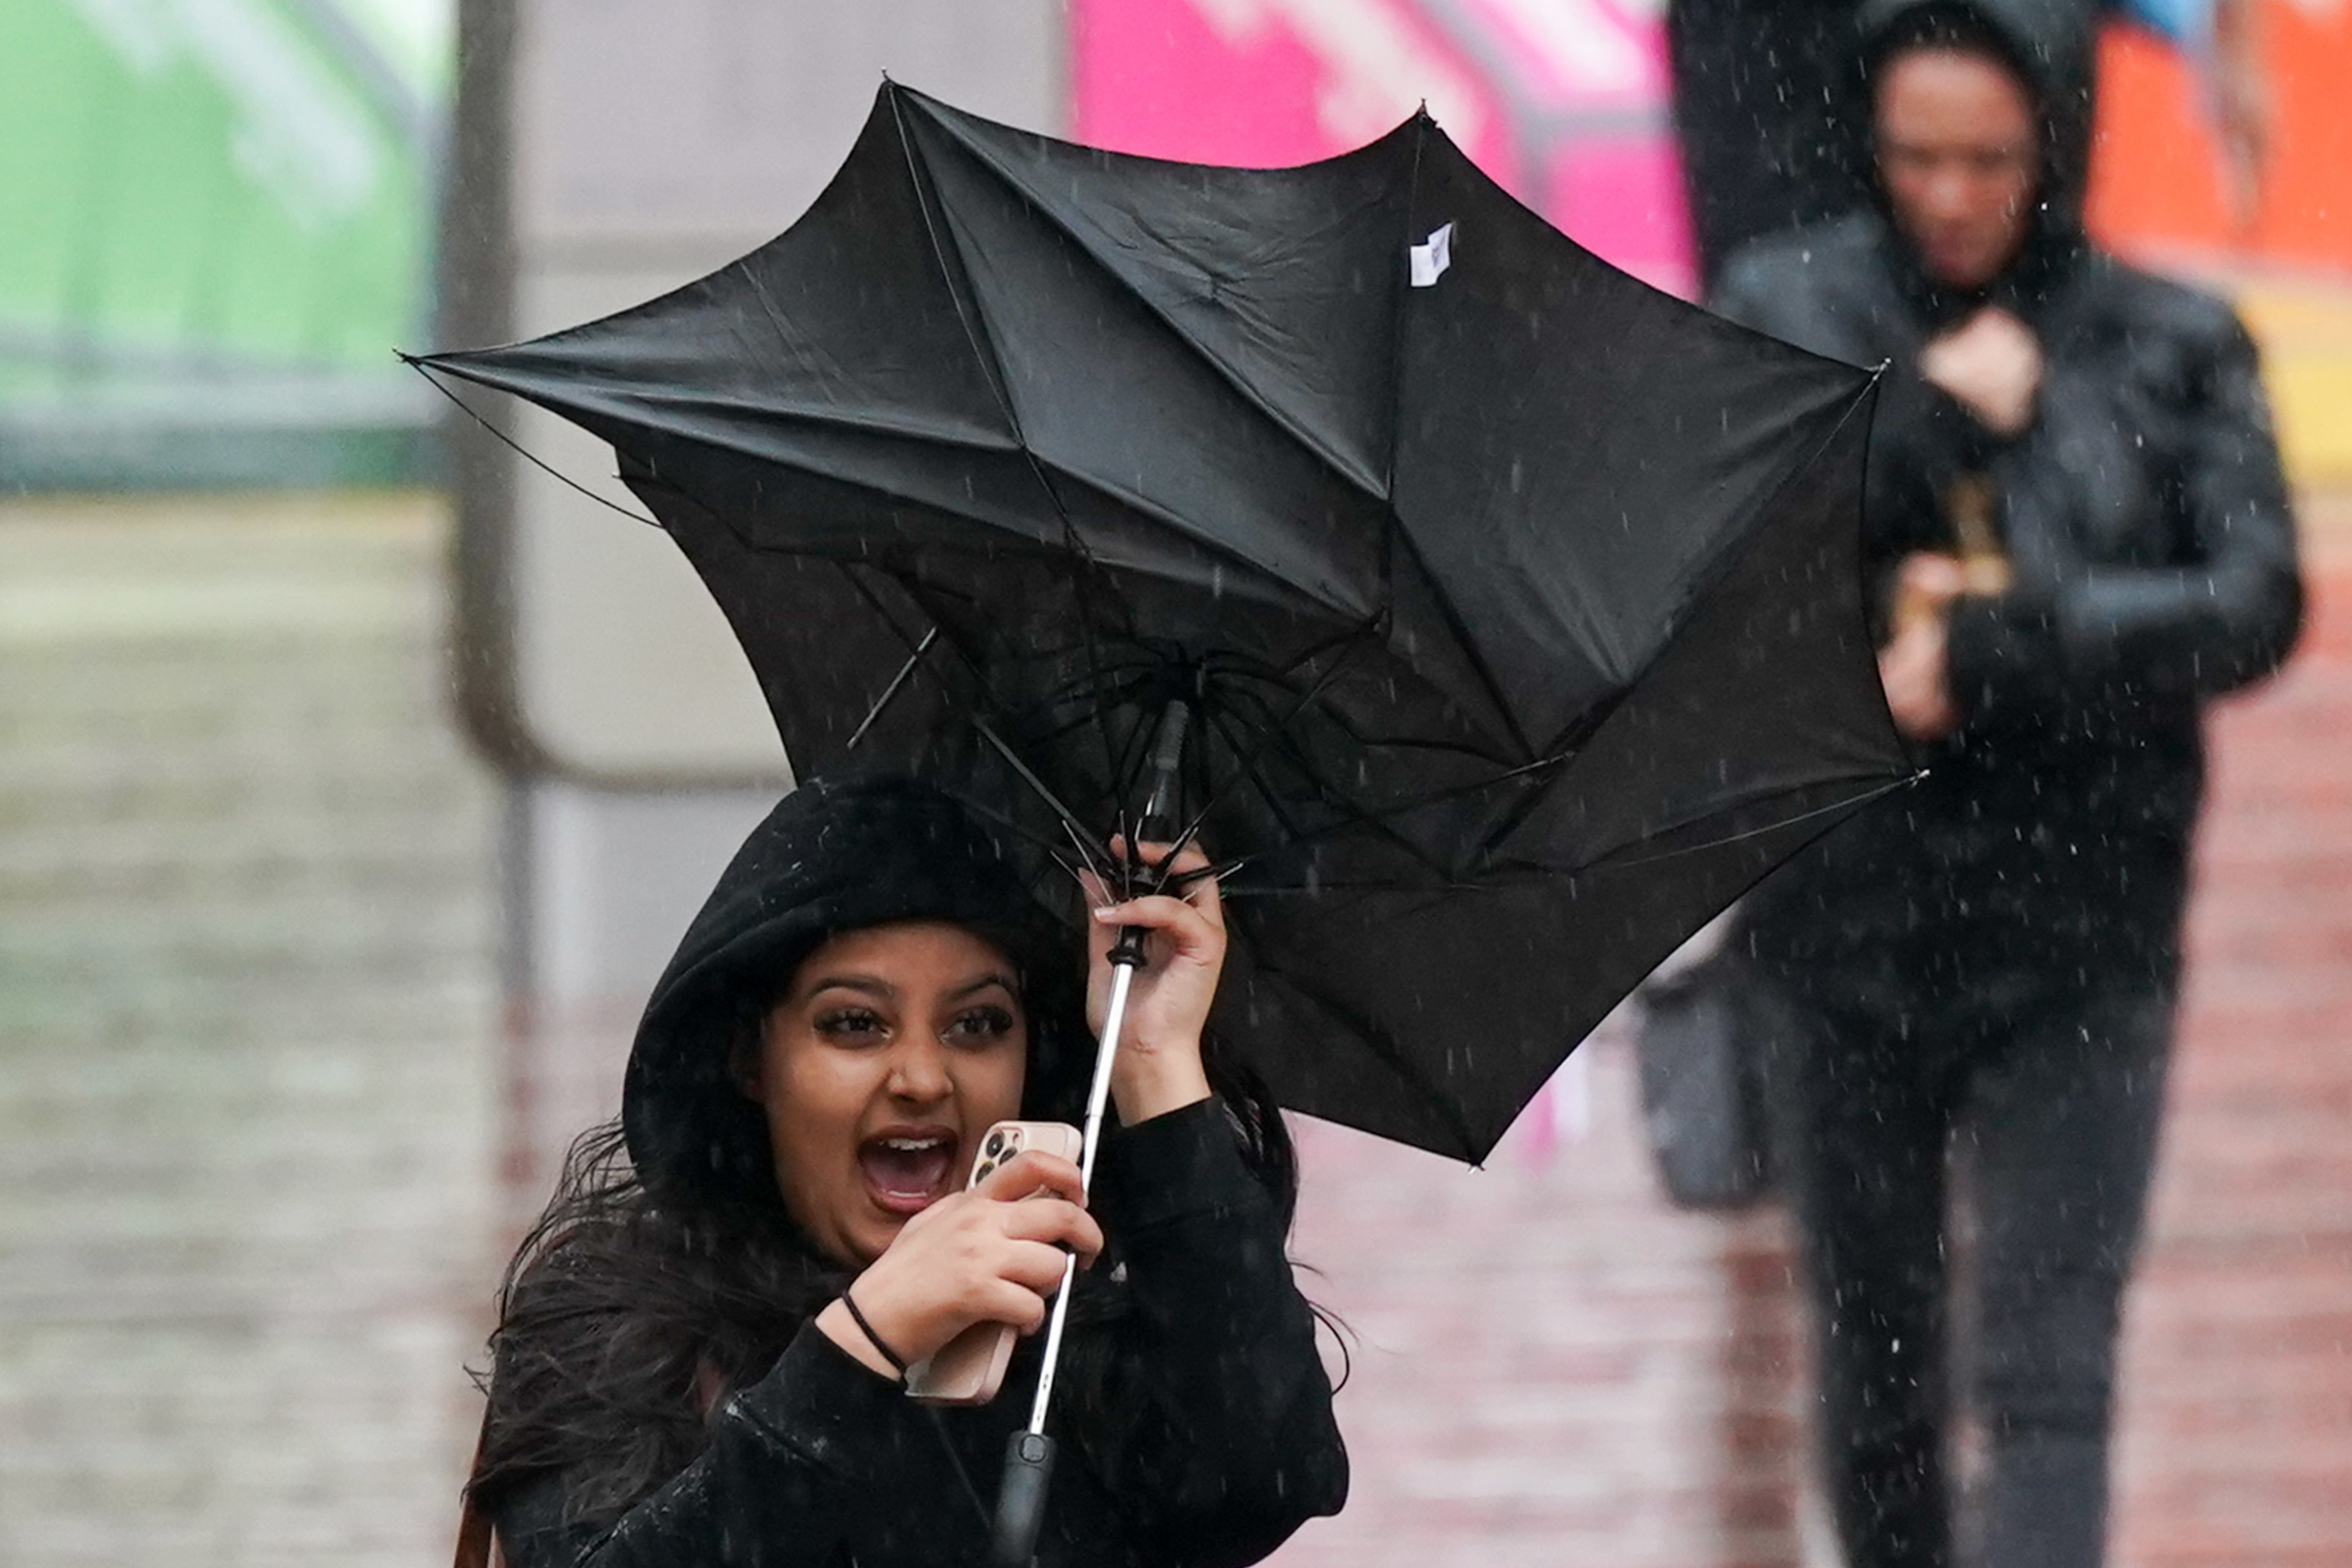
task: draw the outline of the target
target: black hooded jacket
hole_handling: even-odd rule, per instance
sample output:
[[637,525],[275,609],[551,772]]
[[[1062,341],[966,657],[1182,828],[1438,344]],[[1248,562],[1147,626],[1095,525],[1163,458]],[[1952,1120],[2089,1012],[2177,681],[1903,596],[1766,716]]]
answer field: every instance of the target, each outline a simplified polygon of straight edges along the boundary
[[[1758,895],[1750,922],[1759,956],[1867,1003],[1990,983],[2077,986],[2099,974],[2170,975],[2202,775],[2201,707],[2276,668],[2295,638],[2302,607],[2292,520],[2252,342],[2225,303],[2116,262],[2086,241],[2079,219],[2088,143],[2088,38],[2065,8],[2026,0],[1880,0],[1864,10],[1865,67],[1934,10],[1967,13],[1983,24],[2038,98],[2045,131],[2039,205],[2022,253],[1987,290],[1964,296],[1936,286],[1883,210],[1871,210],[1751,247],[1732,258],[1711,304],[1727,317],[1843,362],[1888,367],[1874,434],[1865,529],[1882,607],[1895,565],[1910,552],[1952,549],[1942,498],[1963,472],[1990,478],[2014,583],[2006,595],[1962,599],[1949,618],[1949,682],[1963,721],[1957,735],[1923,749],[1928,777],[1845,826]],[[2014,440],[2000,439],[1917,372],[1922,345],[1990,302],[2019,316],[2039,339],[2045,367],[2032,424]]]
[[[1063,1444],[1037,1557],[1044,1567],[1254,1563],[1312,1516],[1338,1511],[1348,1471],[1310,1309],[1297,1291],[1285,1251],[1288,1194],[1272,1191],[1229,1103],[1215,1099],[1106,1133],[1091,1200],[1109,1247],[1078,1292],[1053,1429]],[[1078,937],[1038,907],[974,821],[942,797],[912,784],[806,784],[747,840],[694,923],[650,1002],[631,1058],[623,1113],[631,1161],[651,1205],[706,1209],[749,1201],[778,1209],[764,1125],[728,1065],[737,1018],[763,1008],[782,978],[826,935],[899,920],[944,919],[985,931],[1020,965],[1035,1026],[1024,1115],[1071,1120],[1087,1064],[1045,1017],[1060,996],[1076,1028],[1070,963]],[[991,1405],[943,1411],[915,1403],[803,1320],[779,1359],[711,1409],[698,1456],[614,1521],[580,1506],[598,1454],[488,1484],[484,1494],[509,1568],[933,1568],[982,1562],[1006,1441],[1027,1417],[1039,1346],[1025,1341]],[[555,1428],[602,1432],[612,1418],[600,1365],[616,1339],[596,1331],[562,1336],[566,1395],[556,1401]],[[503,1380],[551,1359],[511,1315],[497,1343],[486,1458],[499,1445]],[[784,1304],[787,1318],[814,1312],[847,1276],[816,1261],[810,1301]],[[554,1246],[524,1269],[518,1291],[528,1298],[535,1276],[584,1266]],[[681,1382],[675,1400],[691,1412],[698,1394]]]

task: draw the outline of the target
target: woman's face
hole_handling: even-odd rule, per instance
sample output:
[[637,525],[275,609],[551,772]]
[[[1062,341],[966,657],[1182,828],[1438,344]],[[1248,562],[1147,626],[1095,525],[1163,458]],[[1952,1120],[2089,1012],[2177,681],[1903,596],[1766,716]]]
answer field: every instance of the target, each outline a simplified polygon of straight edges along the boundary
[[835,936],[805,958],[765,1022],[761,1052],[749,1089],[765,1110],[781,1194],[791,1215],[824,1254],[862,1268],[884,1252],[908,1218],[961,1185],[977,1141],[993,1122],[1017,1116],[1024,1080],[1028,1030],[1013,965],[994,945],[961,926],[925,921],[880,926]]
[[1881,177],[1897,226],[1918,252],[1927,272],[1946,288],[1967,290],[1987,287],[2010,264],[2023,245],[2038,182],[2038,131],[2033,106],[2023,85],[2005,67],[1978,53],[1925,47],[1897,56],[1883,72],[1877,93],[1874,131]]

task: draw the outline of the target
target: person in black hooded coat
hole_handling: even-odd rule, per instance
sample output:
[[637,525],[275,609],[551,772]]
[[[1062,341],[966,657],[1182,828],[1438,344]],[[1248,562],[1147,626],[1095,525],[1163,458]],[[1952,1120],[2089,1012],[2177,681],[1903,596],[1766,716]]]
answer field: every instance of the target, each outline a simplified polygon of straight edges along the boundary
[[[1223,950],[1213,882],[1118,907],[1117,921],[1150,928],[1152,963],[1138,978],[1090,1205],[1072,1165],[1031,1153],[962,1194],[979,1135],[1005,1116],[1078,1121],[1093,1052],[1073,954],[1081,939],[1033,898],[989,834],[954,802],[912,783],[804,784],[755,830],[724,874],[655,990],[632,1047],[620,1120],[577,1144],[554,1200],[509,1267],[493,1351],[483,1444],[467,1489],[469,1517],[489,1521],[509,1568],[951,1564],[982,1562],[1006,1438],[1026,1417],[1038,1342],[1026,1339],[992,1404],[947,1410],[907,1398],[895,1373],[972,1321],[1041,1322],[1067,1246],[1083,1255],[1054,1419],[1064,1443],[1036,1560],[1043,1564],[1241,1564],[1259,1561],[1308,1518],[1340,1507],[1348,1475],[1315,1328],[1284,1253],[1297,1172],[1280,1117],[1262,1088],[1199,1036]],[[1090,971],[1105,972],[1112,922],[1098,910],[1089,924]]]
[[1771,1074],[1782,1124],[1774,1152],[1795,1207],[1819,1321],[1823,1455],[1841,1532],[1855,1568],[1950,1563],[1954,1533],[1944,1467],[1949,1353],[1948,1158],[1975,1216],[1970,1397],[1986,1446],[1979,1556],[2000,1568],[2085,1568],[2103,1552],[2106,1445],[2121,1298],[2140,1226],[2173,1028],[2190,840],[2201,795],[2203,707],[2274,669],[2297,635],[2301,601],[2291,516],[2251,340],[2221,301],[2122,265],[2085,240],[2078,216],[2088,128],[2078,100],[2085,41],[2030,0],[1879,0],[1865,8],[1864,60],[1879,195],[1875,207],[1747,248],[1728,263],[1712,304],[1730,318],[1851,364],[1887,366],[1873,439],[1865,517],[1890,708],[1928,767],[1925,780],[1835,832],[1750,899],[1748,944],[1790,1025]]
[[[1673,106],[1699,277],[1711,287],[1729,256],[1749,242],[1837,216],[1864,200],[1872,184],[1867,134],[1860,117],[1847,111],[1862,36],[1873,8],[1852,0],[1667,0],[1665,32],[1674,85]],[[2228,194],[2242,218],[2251,218],[2269,141],[2270,97],[2256,15],[2260,0],[2210,0],[2200,33],[2173,40],[2199,56],[2215,117]],[[2169,10],[2117,0],[2011,0],[2034,8],[2033,35],[2069,45],[2049,63],[2079,69],[2051,96],[2087,119],[2092,110],[2095,34],[2117,15]]]

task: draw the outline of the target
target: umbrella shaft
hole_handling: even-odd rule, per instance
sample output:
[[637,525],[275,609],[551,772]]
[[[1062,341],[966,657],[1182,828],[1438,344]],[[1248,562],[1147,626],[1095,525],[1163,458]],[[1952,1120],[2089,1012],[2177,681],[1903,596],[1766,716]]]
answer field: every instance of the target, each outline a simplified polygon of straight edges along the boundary
[[[1099,1142],[1101,1121],[1108,1101],[1113,1065],[1135,969],[1129,963],[1113,963],[1110,992],[1085,1113],[1081,1169],[1083,1187],[1090,1191]],[[1055,1381],[1075,1276],[1076,1256],[1066,1260],[1064,1277],[1052,1309],[1028,1431],[1042,1434]]]
[[1150,781],[1137,832],[1139,839],[1159,838],[1172,831],[1179,796],[1179,778],[1183,742],[1191,716],[1191,705],[1181,700],[1170,701],[1157,724],[1150,759]]

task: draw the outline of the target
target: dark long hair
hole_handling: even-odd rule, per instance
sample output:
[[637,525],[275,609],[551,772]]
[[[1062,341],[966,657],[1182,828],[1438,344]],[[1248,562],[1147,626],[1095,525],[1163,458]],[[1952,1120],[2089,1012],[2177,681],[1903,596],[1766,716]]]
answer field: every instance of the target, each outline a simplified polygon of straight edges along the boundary
[[[607,1524],[688,1465],[709,1440],[708,1413],[724,1394],[762,1378],[803,1325],[849,1282],[854,1271],[821,1255],[789,1219],[766,1162],[761,1181],[738,1184],[728,1197],[656,1201],[632,1165],[618,1120],[593,1128],[572,1145],[551,1199],[507,1268],[485,1389],[489,1400],[482,1448],[467,1489],[475,1504],[494,1511],[522,1485],[560,1477],[569,1523]],[[1136,1410],[1112,1362],[1109,1329],[1127,1310],[1115,1237],[1105,1257],[1078,1280],[1062,1381],[1072,1431],[1082,1447],[1105,1461],[1126,1441]],[[1289,1133],[1262,1079],[1210,1038],[1203,1046],[1208,1077],[1249,1165],[1275,1201],[1286,1233],[1297,1205],[1297,1168]],[[1024,984],[1033,1025],[1024,1115],[1078,1121],[1089,1052],[1068,1049],[1077,1001],[1067,986]],[[750,997],[739,1007],[731,1051],[752,1049],[767,999]]]

